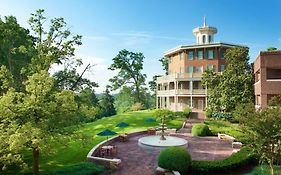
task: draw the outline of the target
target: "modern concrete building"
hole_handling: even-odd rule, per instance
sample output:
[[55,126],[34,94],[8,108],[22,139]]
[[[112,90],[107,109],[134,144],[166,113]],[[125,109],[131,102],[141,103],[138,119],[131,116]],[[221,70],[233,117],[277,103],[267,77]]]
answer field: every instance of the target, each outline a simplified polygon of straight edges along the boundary
[[227,67],[224,58],[224,54],[228,48],[237,47],[242,47],[239,45],[220,42],[214,42],[214,36],[217,32],[216,27],[207,26],[205,17],[203,27],[198,27],[193,30],[197,43],[190,45],[182,45],[165,52],[164,55],[169,61],[168,70],[168,75],[157,78],[157,97],[156,101],[157,108],[167,108],[176,111],[182,111],[184,108],[189,107],[193,109],[193,111],[203,111],[207,105],[207,90],[202,87],[201,79],[203,71],[208,69],[212,69],[217,72],[222,72]]
[[277,95],[281,95],[281,51],[269,51],[265,52],[260,52],[260,54],[259,54],[254,62],[254,66],[255,82],[254,86],[255,92],[255,98],[256,108],[263,108],[267,106],[269,101],[272,97]]

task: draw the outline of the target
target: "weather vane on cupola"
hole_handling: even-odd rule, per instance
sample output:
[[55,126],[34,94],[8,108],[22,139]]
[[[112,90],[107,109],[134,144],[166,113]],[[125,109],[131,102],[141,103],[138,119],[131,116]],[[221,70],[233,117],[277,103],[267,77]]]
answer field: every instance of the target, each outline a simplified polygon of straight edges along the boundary
[[217,28],[209,26],[207,26],[206,21],[206,16],[204,16],[204,20],[203,27],[198,27],[193,30],[193,32],[197,39],[197,44],[206,44],[213,43],[214,41],[214,36],[217,32]]

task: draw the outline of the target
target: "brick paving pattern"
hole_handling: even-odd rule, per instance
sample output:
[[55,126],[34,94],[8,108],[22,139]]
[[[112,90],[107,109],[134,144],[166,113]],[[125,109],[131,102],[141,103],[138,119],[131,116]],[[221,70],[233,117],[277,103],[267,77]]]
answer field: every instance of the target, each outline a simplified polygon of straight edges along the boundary
[[[157,166],[157,157],[160,151],[159,149],[149,149],[141,148],[138,144],[138,139],[147,135],[142,135],[133,137],[127,142],[118,142],[112,143],[117,146],[118,150],[116,157],[122,159],[122,168],[117,171],[105,174],[120,175],[151,175],[155,174],[155,170]],[[193,160],[220,160],[225,158],[231,155],[233,150],[230,142],[222,140],[220,140],[216,137],[193,137],[191,134],[191,129],[193,124],[202,122],[202,120],[194,119],[189,119],[185,127],[180,130],[175,136],[182,138],[187,139],[188,143],[188,147],[187,148]]]

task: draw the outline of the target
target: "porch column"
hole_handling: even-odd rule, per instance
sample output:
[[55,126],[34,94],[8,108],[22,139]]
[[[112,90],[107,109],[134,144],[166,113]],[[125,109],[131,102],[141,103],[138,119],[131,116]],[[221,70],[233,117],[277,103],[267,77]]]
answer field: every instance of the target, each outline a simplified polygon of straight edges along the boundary
[[176,96],[175,111],[178,111],[178,96]]
[[156,109],[158,109],[158,98],[159,98],[156,94]]
[[208,105],[207,99],[208,101],[207,94],[208,96],[207,92],[207,88],[206,86],[205,95],[206,93],[205,102],[205,108],[207,108],[207,103]]

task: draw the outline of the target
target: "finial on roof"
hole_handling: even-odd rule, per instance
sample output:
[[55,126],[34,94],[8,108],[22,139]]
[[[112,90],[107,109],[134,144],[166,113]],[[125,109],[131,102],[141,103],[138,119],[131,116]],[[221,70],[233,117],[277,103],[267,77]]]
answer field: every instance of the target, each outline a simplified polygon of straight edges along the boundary
[[204,16],[204,25],[202,26],[206,27],[207,26],[206,23],[206,16]]

